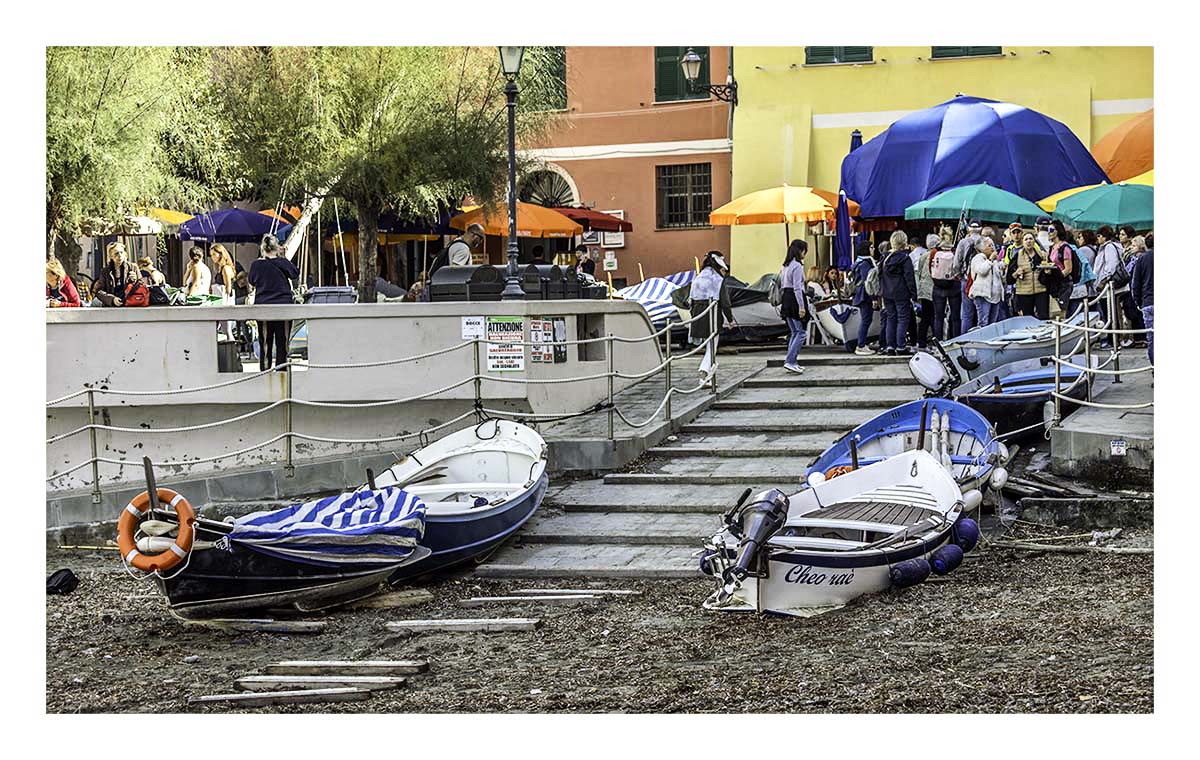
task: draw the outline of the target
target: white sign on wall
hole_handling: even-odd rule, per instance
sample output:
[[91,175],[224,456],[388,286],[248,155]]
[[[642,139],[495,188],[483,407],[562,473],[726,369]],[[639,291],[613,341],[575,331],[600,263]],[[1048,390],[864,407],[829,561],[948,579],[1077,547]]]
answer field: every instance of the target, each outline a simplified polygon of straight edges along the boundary
[[[623,248],[625,244],[624,231],[610,232],[602,232],[602,247],[607,248]],[[622,210],[608,210],[602,212],[619,218],[625,220],[625,212]]]
[[525,371],[525,351],[523,346],[525,326],[523,317],[487,317],[486,321],[487,353],[487,372]]
[[461,318],[461,328],[462,340],[473,340],[479,338],[483,338],[485,334],[485,320],[483,316],[465,316]]

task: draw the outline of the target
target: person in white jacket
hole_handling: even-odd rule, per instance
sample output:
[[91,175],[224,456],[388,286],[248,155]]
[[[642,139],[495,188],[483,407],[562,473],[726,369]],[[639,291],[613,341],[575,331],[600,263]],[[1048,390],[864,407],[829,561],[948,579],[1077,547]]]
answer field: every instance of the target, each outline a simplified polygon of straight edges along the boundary
[[977,327],[983,327],[992,323],[998,316],[999,306],[1004,294],[1004,283],[1001,267],[996,260],[996,250],[994,241],[988,237],[981,237],[975,244],[976,253],[970,263],[971,286],[968,292],[971,300],[975,307]]

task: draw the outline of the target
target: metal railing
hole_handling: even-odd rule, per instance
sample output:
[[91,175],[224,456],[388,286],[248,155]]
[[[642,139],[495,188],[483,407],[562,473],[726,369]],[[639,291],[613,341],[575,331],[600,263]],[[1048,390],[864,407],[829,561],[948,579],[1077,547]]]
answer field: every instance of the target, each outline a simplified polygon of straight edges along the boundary
[[[1121,327],[1123,313],[1114,287],[1110,282],[1095,298],[1085,299],[1081,309],[1083,315],[1082,324],[1076,325],[1056,320],[1051,323],[1054,327],[1055,349],[1051,358],[1055,366],[1054,390],[1050,392],[1054,402],[1054,416],[1046,434],[1053,428],[1061,426],[1063,402],[1094,408],[1121,410],[1145,409],[1154,407],[1154,401],[1137,404],[1115,404],[1095,401],[1093,397],[1094,375],[1112,377],[1112,384],[1120,384],[1123,376],[1154,370],[1152,365],[1134,368],[1122,369],[1120,365],[1121,344],[1124,336],[1149,336],[1154,328],[1126,329]],[[1098,336],[1108,338],[1111,345],[1108,356],[1098,363],[1093,355],[1092,344]],[[1064,357],[1062,344],[1064,330],[1082,331],[1083,337]],[[1090,325],[1091,307],[1102,303],[1106,306],[1107,317],[1101,326]],[[1064,388],[1062,380],[1062,369],[1065,365],[1080,369],[1081,375]],[[1073,389],[1080,381],[1086,385],[1085,399],[1078,399],[1063,393]],[[1082,349],[1084,356],[1083,367],[1071,361]]]
[[[677,394],[689,395],[707,388],[714,397],[717,393],[716,366],[718,303],[714,300],[704,311],[683,321],[669,322],[662,328],[637,338],[610,335],[550,342],[554,346],[579,346],[604,343],[608,369],[602,373],[566,378],[513,378],[493,376],[481,370],[481,348],[490,345],[546,347],[543,341],[501,341],[476,338],[435,350],[393,359],[351,363],[305,363],[307,370],[338,370],[398,365],[441,356],[472,347],[473,374],[441,387],[402,398],[369,402],[325,402],[294,398],[292,382],[293,361],[227,381],[203,386],[165,390],[127,390],[91,385],[45,403],[48,409],[86,395],[88,424],[46,439],[47,447],[86,432],[89,438],[90,458],[45,479],[48,483],[90,466],[92,503],[102,502],[99,464],[140,466],[140,462],[99,456],[97,431],[135,435],[180,434],[239,423],[277,408],[283,407],[283,432],[268,439],[237,450],[199,458],[155,463],[167,467],[188,467],[243,455],[282,442],[285,476],[294,478],[293,445],[295,439],[331,444],[366,445],[417,439],[422,447],[428,443],[431,435],[471,417],[501,417],[536,423],[563,420],[607,410],[609,440],[615,437],[615,418],[636,429],[652,424],[662,411],[665,422],[672,420],[672,398]],[[125,427],[96,423],[97,396],[178,396],[215,390],[240,384],[274,373],[284,374],[284,397],[247,412],[221,420],[182,427]],[[411,433],[371,438],[337,438],[312,435],[294,430],[292,412],[293,406],[348,409],[386,407],[434,398],[469,383],[473,386],[473,409],[440,424]],[[483,381],[524,385],[550,385],[603,379],[607,381],[606,400],[581,410],[550,413],[523,413],[486,407],[483,398]],[[615,404],[615,379],[632,380],[636,384],[662,371],[666,387],[661,401],[646,419],[634,423]],[[616,370],[614,346],[664,339],[664,360],[645,372],[625,373]],[[691,388],[674,387],[672,369],[675,363],[711,349],[712,369],[706,380]],[[700,319],[709,319],[709,338],[684,353],[672,352],[671,330],[688,326]]]

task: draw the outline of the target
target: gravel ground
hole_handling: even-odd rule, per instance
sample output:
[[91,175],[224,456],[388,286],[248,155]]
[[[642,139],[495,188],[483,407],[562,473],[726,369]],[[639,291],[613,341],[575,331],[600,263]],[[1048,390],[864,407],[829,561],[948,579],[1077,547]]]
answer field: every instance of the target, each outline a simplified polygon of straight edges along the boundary
[[[365,702],[273,707],[249,712],[1153,712],[1153,556],[1041,554],[995,549],[978,551],[947,579],[860,599],[844,609],[808,620],[708,612],[699,606],[711,589],[708,579],[654,582],[609,582],[604,587],[639,589],[643,596],[611,599],[589,607],[515,607],[483,610],[459,608],[459,599],[551,584],[447,578],[428,585],[435,600],[411,608],[343,610],[324,616],[330,626],[320,635],[235,634],[189,627],[169,616],[158,592],[122,573],[115,552],[51,551],[47,566],[75,568],[82,582],[72,595],[47,598],[47,712],[224,711],[228,708],[189,707],[187,697],[234,691],[233,680],[281,659],[428,659],[431,668],[396,691],[379,692]],[[408,618],[538,616],[544,624],[534,632],[402,635],[386,631],[384,621]],[[1151,533],[1134,531],[1119,537],[1117,545],[1151,545]],[[1017,525],[1011,536],[1025,538],[1047,532]]]

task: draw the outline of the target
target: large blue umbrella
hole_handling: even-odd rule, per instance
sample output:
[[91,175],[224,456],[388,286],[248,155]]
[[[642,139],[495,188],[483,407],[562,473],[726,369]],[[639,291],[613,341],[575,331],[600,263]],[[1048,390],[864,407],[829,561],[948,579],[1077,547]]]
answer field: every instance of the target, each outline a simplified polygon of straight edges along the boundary
[[860,204],[862,218],[902,217],[907,207],[955,186],[988,183],[1034,202],[1065,189],[1106,182],[1107,176],[1078,138],[1063,123],[1020,105],[961,95],[942,104],[905,116],[843,160],[840,187]]
[[180,239],[187,240],[239,243],[255,243],[260,242],[262,235],[271,232],[273,223],[277,221],[269,216],[236,208],[230,208],[199,214],[180,225]]

